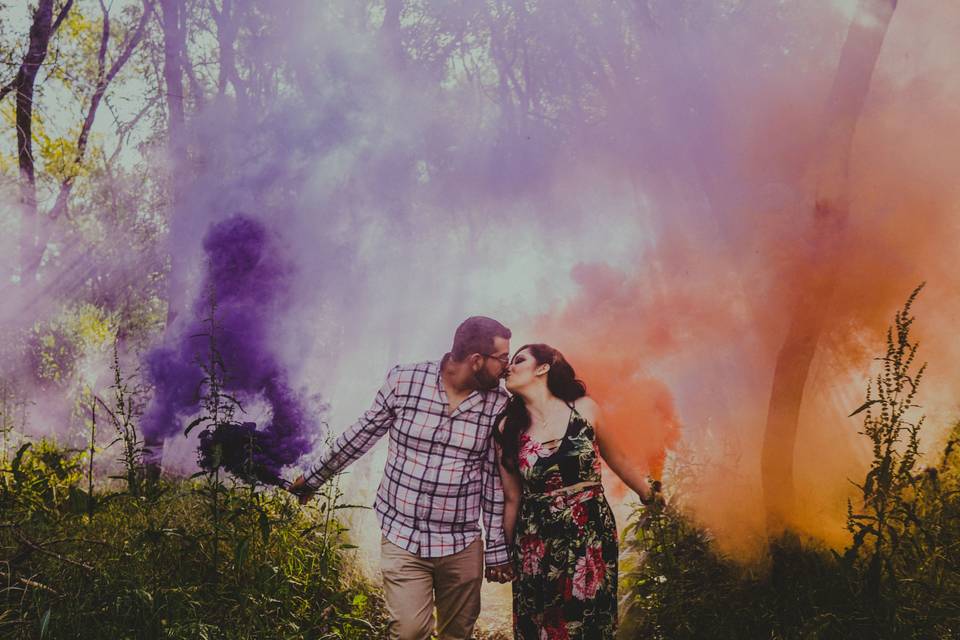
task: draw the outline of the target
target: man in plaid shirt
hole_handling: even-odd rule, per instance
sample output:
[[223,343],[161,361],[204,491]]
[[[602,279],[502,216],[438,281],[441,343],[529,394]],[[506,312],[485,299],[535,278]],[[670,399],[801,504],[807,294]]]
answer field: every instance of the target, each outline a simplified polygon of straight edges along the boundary
[[[384,435],[389,433],[389,452],[374,506],[382,531],[381,566],[392,638],[426,640],[434,632],[434,607],[437,611],[437,633],[441,639],[470,639],[479,611],[484,562],[488,581],[506,582],[513,578],[502,521],[503,496],[490,433],[508,397],[498,384],[509,362],[510,330],[492,318],[477,316],[466,319],[456,330],[453,347],[441,360],[396,366],[390,371],[371,408],[336,440],[312,472],[297,479],[290,488],[304,503],[326,481],[370,449]],[[479,519],[482,510],[487,548],[481,546]]]

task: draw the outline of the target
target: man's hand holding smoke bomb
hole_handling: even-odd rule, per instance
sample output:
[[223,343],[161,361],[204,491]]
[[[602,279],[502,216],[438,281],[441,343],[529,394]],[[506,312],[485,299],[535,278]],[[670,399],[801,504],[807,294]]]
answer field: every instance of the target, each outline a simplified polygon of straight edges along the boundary
[[304,505],[315,495],[316,490],[308,485],[304,476],[301,475],[295,479],[294,482],[288,485],[287,490],[297,497],[299,504]]

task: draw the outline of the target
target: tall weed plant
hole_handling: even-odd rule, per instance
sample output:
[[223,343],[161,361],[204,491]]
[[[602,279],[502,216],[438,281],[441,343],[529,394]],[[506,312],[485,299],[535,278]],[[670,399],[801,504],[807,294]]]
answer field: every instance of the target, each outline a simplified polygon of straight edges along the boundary
[[847,528],[852,542],[840,553],[790,532],[770,541],[764,561],[745,565],[721,554],[712,543],[710,533],[674,502],[662,511],[635,510],[625,531],[621,638],[667,639],[699,638],[842,639],[960,639],[960,423],[954,426],[937,464],[921,468],[920,436],[924,421],[916,400],[926,366],[917,362],[919,346],[910,334],[914,321],[912,307],[923,285],[912,292],[887,333],[885,353],[879,357],[880,373],[869,383],[865,401],[851,416],[864,415],[861,434],[871,442],[872,459],[862,482],[855,483],[861,496],[848,504]]

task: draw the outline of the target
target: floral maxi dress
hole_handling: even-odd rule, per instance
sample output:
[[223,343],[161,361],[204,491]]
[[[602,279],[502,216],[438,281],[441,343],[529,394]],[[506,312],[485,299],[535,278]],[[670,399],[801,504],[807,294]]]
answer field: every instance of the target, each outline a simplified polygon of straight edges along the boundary
[[522,500],[518,516],[512,553],[518,577],[513,584],[513,617],[515,638],[521,640],[613,640],[617,624],[617,573],[618,551],[615,521],[600,484],[600,460],[593,427],[572,406],[566,432],[562,439],[541,443],[524,435],[520,435],[519,464],[522,488]]

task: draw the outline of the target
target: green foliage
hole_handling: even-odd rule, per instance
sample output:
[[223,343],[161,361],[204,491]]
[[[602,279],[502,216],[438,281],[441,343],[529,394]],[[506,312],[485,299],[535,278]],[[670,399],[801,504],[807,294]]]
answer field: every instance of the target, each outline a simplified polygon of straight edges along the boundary
[[122,373],[117,342],[115,340],[112,369],[114,374],[114,382],[111,388],[113,395],[112,407],[97,397],[97,402],[109,415],[117,436],[108,446],[121,445],[121,455],[119,460],[123,466],[127,490],[133,496],[138,496],[142,493],[145,477],[143,464],[144,444],[137,429],[136,422],[143,410],[142,393],[132,382],[133,375],[125,377]]
[[20,446],[10,461],[9,469],[0,475],[0,513],[15,515],[22,521],[28,522],[36,519],[59,518],[64,511],[69,512],[75,508],[82,491],[78,486],[83,476],[83,461],[81,453],[60,449],[48,441],[42,440],[37,443],[26,443]]
[[[862,486],[862,507],[858,509],[848,503],[848,528],[853,536],[853,542],[844,557],[864,578],[863,593],[877,620],[889,628],[914,627],[917,616],[937,615],[938,597],[943,590],[944,569],[943,554],[956,551],[956,542],[944,538],[944,510],[950,510],[950,495],[944,495],[937,468],[916,474],[919,451],[919,434],[924,418],[909,420],[917,405],[913,403],[926,366],[913,367],[918,345],[909,338],[914,319],[910,314],[911,307],[923,285],[912,293],[902,311],[896,314],[894,325],[887,332],[887,353],[880,359],[882,370],[868,390],[866,402],[853,414],[866,411],[862,433],[872,442],[873,459]],[[957,605],[954,597],[949,604]]]
[[328,527],[329,506],[301,508],[285,491],[251,492],[249,487],[222,486],[220,496],[222,515],[217,540],[223,560],[215,577],[210,571],[213,549],[209,508],[198,481],[161,481],[153,495],[136,497],[126,493],[98,495],[92,519],[86,516],[86,501],[71,498],[82,494],[82,458],[43,442],[23,449],[0,485],[3,520],[0,524],[0,572],[0,636],[14,638],[229,638],[366,638],[383,636],[380,598],[358,573],[346,551],[350,547],[340,526]]
[[880,372],[867,394],[866,402],[850,415],[866,412],[862,433],[872,442],[873,460],[861,485],[862,505],[848,505],[849,546],[842,555],[789,533],[771,542],[765,561],[744,566],[714,549],[707,531],[674,506],[660,512],[636,510],[625,533],[624,549],[628,552],[623,575],[623,638],[764,638],[789,639],[838,638],[943,639],[960,637],[960,450],[960,423],[954,426],[938,466],[917,472],[921,418],[913,419],[916,395],[925,367],[915,365],[917,344],[911,340],[911,307],[922,287],[918,287],[894,318]]
[[764,564],[744,565],[716,551],[707,532],[689,517],[672,507],[656,513],[640,509],[634,513],[624,535],[627,555],[624,563],[621,638],[714,638],[718,639],[765,638],[799,639],[812,638],[849,637],[837,614],[844,608],[851,595],[845,576],[837,570],[836,558],[830,551],[813,543],[802,544],[796,537],[789,534],[771,542],[769,556]]
[[208,293],[210,315],[204,319],[208,331],[195,337],[206,337],[208,342],[208,350],[207,359],[198,363],[204,374],[201,383],[200,397],[204,411],[185,428],[185,435],[198,426],[204,425],[209,429],[225,423],[232,423],[236,411],[243,411],[242,406],[238,399],[224,391],[228,376],[223,356],[218,347],[217,340],[218,325],[216,320],[217,304],[214,288],[211,284]]
[[0,376],[0,467],[6,467],[14,443],[18,414],[22,414],[25,401],[18,389],[5,378]]
[[[91,416],[109,416],[117,435],[107,448],[119,444],[124,483],[120,492],[94,491],[93,467],[96,420],[90,420],[89,448],[83,453],[62,450],[46,442],[21,447],[0,476],[0,572],[0,636],[30,638],[365,638],[381,634],[383,620],[379,597],[361,577],[345,552],[353,547],[344,536],[346,530],[335,517],[341,495],[336,483],[328,483],[317,503],[303,510],[285,491],[262,491],[256,484],[226,483],[217,464],[199,480],[146,482],[142,465],[143,446],[136,425],[143,403],[134,376],[123,376],[117,339],[114,343],[112,399],[105,400],[88,393],[83,397]],[[200,390],[206,424],[230,423],[240,404],[223,392],[227,373],[217,346],[216,305],[212,297],[209,324],[209,358],[202,364],[206,377]],[[104,341],[103,323],[82,320],[91,314],[78,313],[69,325],[76,343]]]
[[41,384],[52,384],[64,388],[71,380],[80,359],[87,353],[95,353],[107,349],[113,336],[116,320],[111,313],[99,306],[87,303],[66,304],[58,314],[46,321],[35,323],[30,335],[27,348],[32,370]]
[[672,509],[652,511],[640,506],[633,514],[624,532],[624,551],[628,553],[621,579],[623,592],[627,594],[623,629],[629,637],[672,638],[697,637],[697,633],[721,617],[730,605],[738,601],[739,584],[735,564],[712,552],[708,534]]

